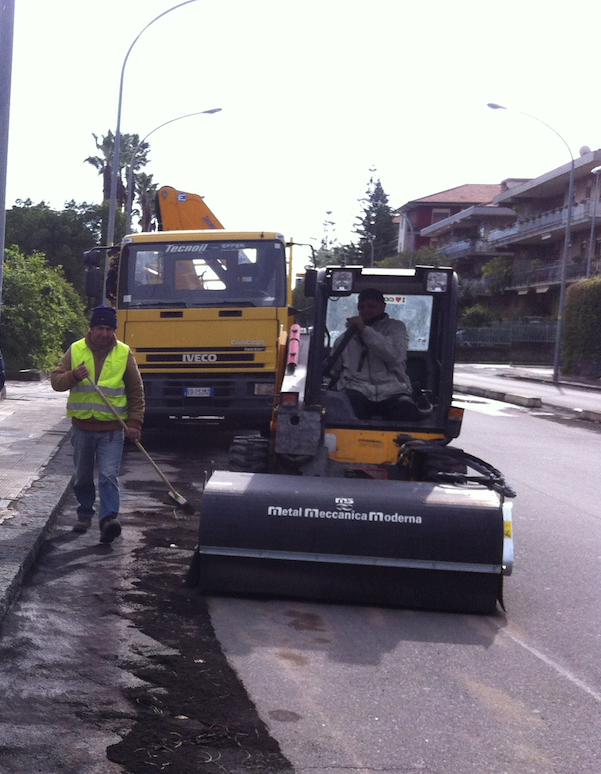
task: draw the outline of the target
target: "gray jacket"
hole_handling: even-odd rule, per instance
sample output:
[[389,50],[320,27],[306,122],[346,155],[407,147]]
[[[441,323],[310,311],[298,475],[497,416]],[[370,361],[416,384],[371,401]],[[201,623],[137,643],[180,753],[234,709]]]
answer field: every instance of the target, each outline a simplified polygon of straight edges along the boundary
[[399,394],[411,394],[412,390],[410,382],[405,370],[408,345],[408,336],[405,324],[401,321],[392,319],[386,313],[383,318],[366,327],[361,334],[357,332],[348,342],[341,355],[332,367],[332,377],[336,378],[336,390],[350,389],[359,391],[370,400],[378,402]]

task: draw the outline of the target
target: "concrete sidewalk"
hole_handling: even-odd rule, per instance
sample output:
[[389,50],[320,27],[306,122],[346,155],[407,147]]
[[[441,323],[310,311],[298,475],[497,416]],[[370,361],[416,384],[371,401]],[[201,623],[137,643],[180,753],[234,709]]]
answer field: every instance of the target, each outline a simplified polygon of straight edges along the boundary
[[40,381],[6,381],[6,399],[0,401],[0,623],[17,595],[24,576],[35,560],[45,536],[69,489],[72,471],[70,445],[64,443],[71,423],[66,417],[67,393],[54,393],[47,379]]

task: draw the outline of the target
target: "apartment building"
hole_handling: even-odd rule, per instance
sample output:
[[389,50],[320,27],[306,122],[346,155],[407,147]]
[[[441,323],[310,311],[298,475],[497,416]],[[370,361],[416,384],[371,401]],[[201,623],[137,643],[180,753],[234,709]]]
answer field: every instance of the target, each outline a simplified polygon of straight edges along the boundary
[[483,205],[491,203],[494,197],[503,191],[502,185],[496,184],[467,184],[408,202],[399,209],[394,219],[399,225],[398,251],[411,250],[415,251],[432,244],[432,239],[426,232],[428,227],[453,217],[471,206]]
[[[509,179],[502,182],[497,193],[485,205],[472,205],[420,229],[419,238],[426,239],[438,249],[444,261],[454,266],[463,280],[471,283],[475,293],[490,300],[498,310],[510,316],[525,315],[552,317],[557,316],[566,230],[569,221],[571,235],[566,270],[567,284],[601,273],[601,203],[599,199],[601,164],[601,150],[592,151],[585,147],[573,163],[574,178],[572,204],[568,208],[568,195],[572,163],[566,164],[531,180]],[[482,267],[493,258],[504,258],[503,293],[499,294],[499,284],[495,277],[482,277]]]

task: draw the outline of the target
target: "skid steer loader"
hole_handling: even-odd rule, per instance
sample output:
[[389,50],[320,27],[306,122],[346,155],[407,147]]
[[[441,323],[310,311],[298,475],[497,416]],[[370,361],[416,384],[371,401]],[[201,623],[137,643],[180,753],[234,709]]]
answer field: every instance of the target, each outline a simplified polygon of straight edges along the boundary
[[[307,270],[304,295],[314,299],[314,325],[304,333],[294,325],[289,336],[286,374],[273,416],[271,438],[241,436],[234,439],[229,456],[229,470],[214,471],[205,485],[198,541],[187,584],[199,583],[203,593],[281,595],[310,599],[484,613],[491,613],[502,600],[502,577],[511,573],[513,558],[511,490],[493,466],[449,444],[460,432],[463,411],[452,404],[458,279],[452,269],[423,267],[407,270],[368,269],[357,265]],[[406,369],[412,383],[416,412],[412,420],[357,419],[346,394],[335,390],[330,373],[352,332],[345,331],[346,319],[356,315],[358,292],[373,287],[384,293],[387,314],[404,322],[410,337]]]

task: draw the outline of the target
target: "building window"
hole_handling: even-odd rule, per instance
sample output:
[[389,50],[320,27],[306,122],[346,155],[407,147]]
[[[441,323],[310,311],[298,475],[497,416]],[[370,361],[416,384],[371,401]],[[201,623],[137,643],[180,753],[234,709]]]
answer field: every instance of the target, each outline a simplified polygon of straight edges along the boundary
[[433,208],[432,213],[432,218],[431,223],[434,224],[439,222],[451,216],[451,212],[450,208]]

